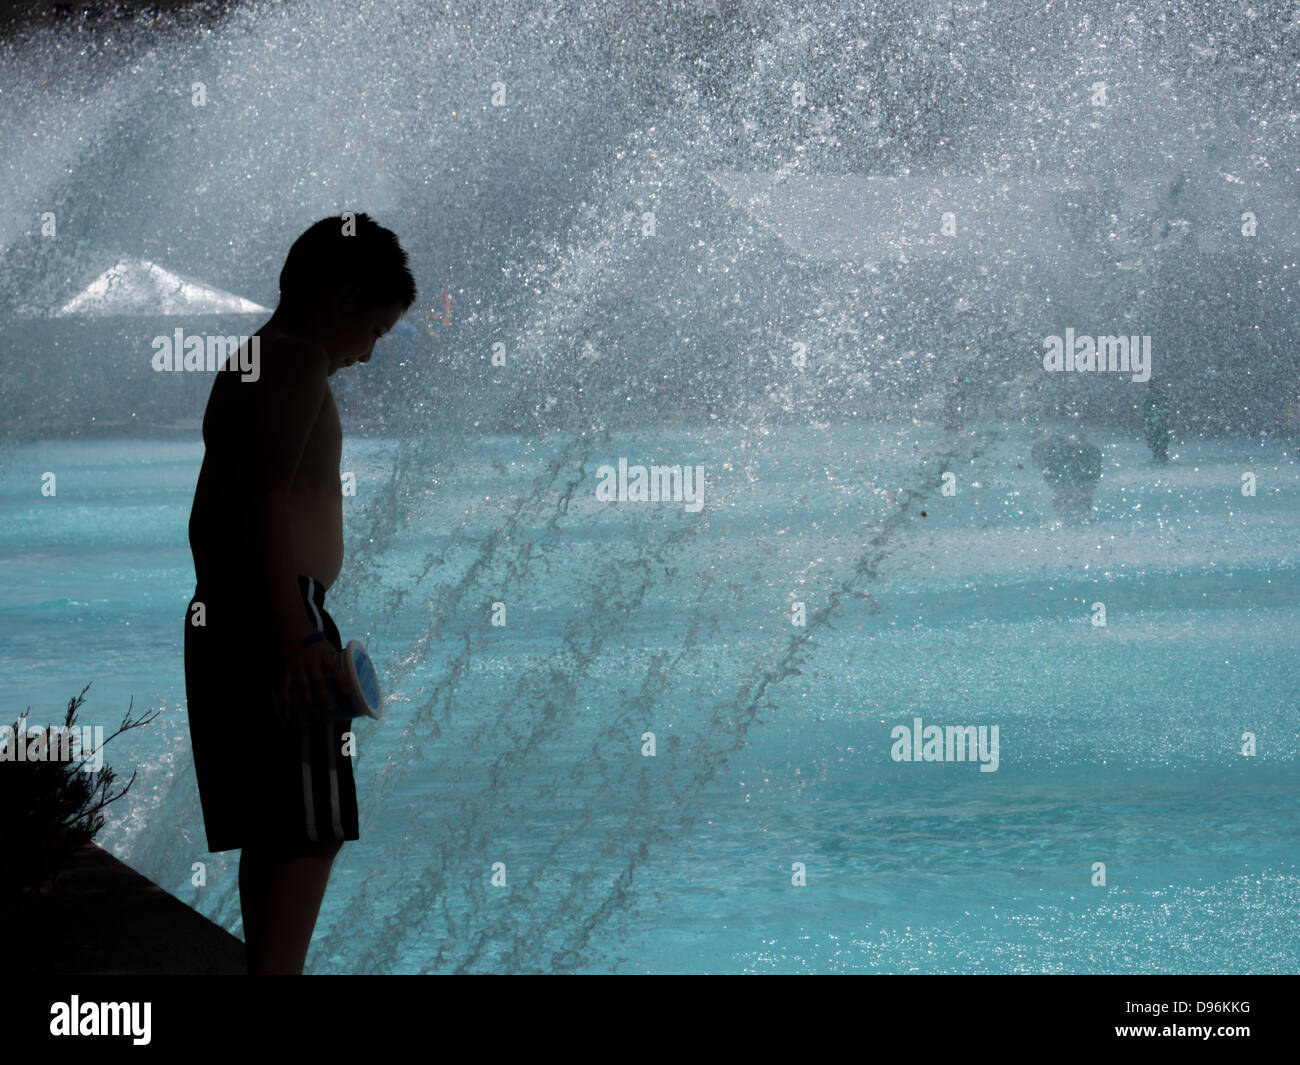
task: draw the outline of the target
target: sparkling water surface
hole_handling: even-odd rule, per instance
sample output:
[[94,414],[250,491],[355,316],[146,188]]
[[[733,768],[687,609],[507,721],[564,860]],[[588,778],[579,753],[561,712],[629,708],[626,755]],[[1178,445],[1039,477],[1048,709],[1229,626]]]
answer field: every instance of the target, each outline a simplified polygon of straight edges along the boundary
[[[592,456],[689,455],[715,473],[698,515],[675,503],[599,504],[590,478],[561,517],[528,513],[530,494],[548,473],[546,448],[499,436],[459,441],[429,478],[425,508],[377,558],[358,548],[326,600],[346,637],[365,640],[386,683],[386,719],[358,726],[362,840],[347,845],[331,880],[311,957],[316,970],[574,969],[580,971],[1290,971],[1297,961],[1290,920],[1297,898],[1295,529],[1297,468],[1289,455],[1246,439],[1182,449],[1176,467],[1153,468],[1126,439],[1111,439],[1092,521],[1060,524],[1038,477],[1013,467],[918,505],[866,598],[847,597],[791,665],[788,604],[801,595],[813,615],[880,526],[925,434],[913,426],[876,424],[771,433],[748,469],[716,460],[737,450],[735,432],[679,429],[592,441]],[[103,845],[238,934],[234,854],[207,856],[183,709],[182,622],[193,579],[184,534],[201,447],[134,440],[9,447],[1,476],[4,669],[12,699],[43,721],[93,679],[81,721],[113,725],[131,701],[162,716],[107,748],[107,764],[140,772],[127,798],[111,808]],[[1000,765],[893,762],[890,729],[918,717],[933,724],[998,724]],[[347,442],[343,469],[374,473],[395,460],[394,440]],[[533,557],[498,558],[483,545],[510,522]],[[368,491],[345,500],[348,544],[365,543]],[[253,714],[231,707],[232,749],[257,737]],[[834,478],[809,476],[817,451],[845,457]],[[1240,496],[1240,470],[1269,470],[1257,497]],[[32,490],[48,466],[61,470],[56,499]],[[880,505],[843,507],[837,479]],[[490,626],[489,602],[507,601],[507,628]],[[649,561],[638,555],[641,540],[672,543]],[[208,886],[190,885],[192,862],[208,862]],[[507,887],[489,886],[491,863],[506,862]],[[657,734],[656,757],[640,755],[645,730]],[[793,862],[805,863],[807,888],[791,886]],[[1106,862],[1106,886],[1090,885],[1094,861]],[[1244,731],[1257,736],[1257,755],[1240,755]],[[1090,622],[1096,601],[1108,608],[1104,629]]]

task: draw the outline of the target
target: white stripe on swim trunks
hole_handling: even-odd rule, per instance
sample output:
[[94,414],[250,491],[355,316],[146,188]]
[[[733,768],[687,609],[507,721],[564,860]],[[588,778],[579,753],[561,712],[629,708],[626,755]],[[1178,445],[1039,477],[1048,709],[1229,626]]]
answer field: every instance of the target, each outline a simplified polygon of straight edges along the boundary
[[312,796],[312,787],[308,733],[307,729],[302,729],[300,733],[301,739],[301,762],[303,778],[304,804],[308,839],[312,842],[320,841],[316,825],[314,811],[314,802]]
[[307,576],[308,584],[308,593],[307,591],[308,602],[316,622],[317,631],[323,631],[323,621],[314,601],[314,589],[315,587],[313,578]]
[[[309,730],[303,729],[301,733],[301,750],[304,797],[304,806],[307,823],[308,839],[313,842],[320,841],[315,819],[309,744],[308,740]],[[317,631],[323,631],[323,623],[314,603],[314,580],[308,576],[307,600],[316,619]]]
[[331,805],[332,823],[335,838],[340,840],[344,838],[339,799],[339,787],[336,767],[335,740],[335,730],[332,723],[327,728],[330,766]]
[[[334,838],[343,839],[344,833],[341,818],[339,787],[334,743],[335,739],[333,725],[327,728],[327,744],[329,755],[331,818]],[[314,602],[314,579],[308,576],[308,600],[315,618],[318,631],[323,631],[323,620]]]

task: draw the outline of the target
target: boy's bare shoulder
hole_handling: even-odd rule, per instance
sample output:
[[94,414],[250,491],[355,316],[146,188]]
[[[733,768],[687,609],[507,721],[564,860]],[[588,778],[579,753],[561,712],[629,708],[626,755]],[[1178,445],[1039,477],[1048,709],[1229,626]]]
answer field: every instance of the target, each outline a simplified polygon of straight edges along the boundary
[[274,356],[266,368],[274,371],[273,377],[280,380],[298,378],[303,374],[319,371],[323,380],[328,376],[329,355],[322,346],[301,336],[272,332],[258,334],[260,354]]
[[300,415],[303,404],[313,414],[322,407],[328,386],[328,353],[319,345],[299,336],[272,332],[255,334],[258,369],[256,378],[250,383],[230,374],[218,375],[210,396],[203,422],[204,441],[212,440],[226,432],[242,432],[251,411],[262,412],[254,417],[279,418],[288,413],[290,408]]

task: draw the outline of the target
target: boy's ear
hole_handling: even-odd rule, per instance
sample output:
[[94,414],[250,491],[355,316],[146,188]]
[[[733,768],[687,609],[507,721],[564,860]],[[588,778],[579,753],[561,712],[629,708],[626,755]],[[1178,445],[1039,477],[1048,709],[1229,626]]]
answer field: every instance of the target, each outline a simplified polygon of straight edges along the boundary
[[331,309],[335,315],[349,313],[356,309],[359,295],[359,287],[353,284],[346,284],[336,289],[331,299]]

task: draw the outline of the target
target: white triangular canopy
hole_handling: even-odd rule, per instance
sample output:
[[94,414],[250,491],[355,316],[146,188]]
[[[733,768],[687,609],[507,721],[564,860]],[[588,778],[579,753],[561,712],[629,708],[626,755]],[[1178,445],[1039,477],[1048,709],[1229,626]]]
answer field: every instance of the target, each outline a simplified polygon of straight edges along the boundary
[[269,309],[244,298],[183,278],[146,260],[123,259],[102,274],[54,313],[56,318],[77,315],[100,317],[126,315],[185,315],[227,313],[269,313]]

